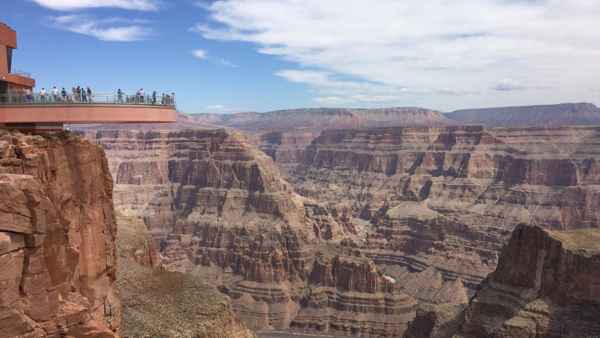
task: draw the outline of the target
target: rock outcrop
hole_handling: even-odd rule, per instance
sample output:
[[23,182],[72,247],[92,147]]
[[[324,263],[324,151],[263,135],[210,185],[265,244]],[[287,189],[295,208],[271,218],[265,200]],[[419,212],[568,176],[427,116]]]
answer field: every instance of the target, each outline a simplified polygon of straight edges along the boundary
[[[446,282],[459,281],[472,291],[496,267],[498,254],[517,223],[540,224],[548,228],[565,229],[592,227],[600,223],[600,212],[596,206],[600,204],[600,156],[594,149],[600,138],[600,127],[588,127],[512,129],[456,126],[440,128],[382,128],[359,130],[327,130],[306,149],[303,163],[291,175],[297,192],[326,204],[328,209],[347,216],[349,226],[362,238],[356,241],[362,251],[402,284],[410,277],[404,272],[421,272],[432,268],[441,274]],[[411,293],[416,298],[427,301],[422,290]],[[387,271],[386,266],[396,267]]]
[[467,309],[461,337],[507,337],[518,338],[541,337],[548,338],[571,337],[592,337],[600,335],[600,290],[598,286],[600,282],[600,229],[584,229],[565,231],[549,231],[536,226],[520,225],[515,230],[509,243],[503,250],[496,270],[488,277]]
[[430,305],[420,305],[416,312],[416,316],[410,324],[404,334],[403,338],[456,338],[455,335],[458,332],[463,321],[466,304],[457,305],[453,304],[448,304]]
[[416,302],[413,298],[397,290],[393,279],[382,274],[371,260],[365,257],[345,254],[333,257],[319,256],[315,259],[313,267],[305,294],[300,302],[302,306],[298,314],[291,323],[292,328],[303,330],[312,330],[361,337],[401,337],[410,321],[414,318]]
[[105,156],[101,148],[70,134],[58,134],[50,136],[36,136],[0,131],[0,276],[0,338],[23,337],[57,337],[99,338],[116,337],[120,322],[120,305],[115,293],[116,265],[116,226],[112,202],[112,181]]

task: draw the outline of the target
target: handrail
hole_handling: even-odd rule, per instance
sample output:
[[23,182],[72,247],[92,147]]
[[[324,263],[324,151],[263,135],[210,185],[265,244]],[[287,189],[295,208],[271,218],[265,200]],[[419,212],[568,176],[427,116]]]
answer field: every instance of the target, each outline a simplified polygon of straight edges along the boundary
[[16,75],[24,77],[31,78],[31,73],[26,72],[19,70],[14,70],[9,74]]
[[164,93],[153,95],[128,95],[124,93],[118,94],[92,94],[91,98],[86,95],[80,94],[79,95],[71,93],[64,95],[60,93],[56,95],[51,93],[42,94],[38,93],[27,94],[25,93],[13,93],[9,94],[0,94],[0,105],[45,105],[98,104],[133,105],[149,105],[166,106],[175,107],[175,99],[174,94],[168,94]]

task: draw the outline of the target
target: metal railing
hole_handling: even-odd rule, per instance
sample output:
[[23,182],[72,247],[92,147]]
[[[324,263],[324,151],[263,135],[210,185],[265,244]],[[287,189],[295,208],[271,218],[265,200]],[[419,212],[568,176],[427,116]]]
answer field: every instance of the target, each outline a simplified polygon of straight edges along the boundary
[[30,78],[31,78],[31,73],[22,71],[20,70],[13,70],[9,73],[11,74],[25,77]]
[[174,94],[161,93],[146,95],[129,95],[124,93],[120,94],[92,94],[91,97],[87,95],[70,93],[65,95],[61,93],[57,94],[48,93],[44,94],[36,93],[29,94],[21,93],[14,93],[10,94],[0,94],[0,105],[42,105],[99,104],[132,105],[145,105],[168,106],[175,106],[175,99]]

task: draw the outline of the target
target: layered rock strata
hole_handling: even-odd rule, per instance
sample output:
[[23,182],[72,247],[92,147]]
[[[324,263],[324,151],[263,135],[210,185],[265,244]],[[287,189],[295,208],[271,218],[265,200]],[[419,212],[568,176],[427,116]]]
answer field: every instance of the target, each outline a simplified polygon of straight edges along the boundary
[[600,280],[600,229],[584,229],[565,231],[549,231],[536,226],[521,225],[516,228],[508,245],[503,249],[497,269],[486,280],[466,311],[465,319],[460,337],[511,337],[515,338],[536,337],[552,338],[567,337],[592,337],[600,335],[600,291],[598,287]]
[[308,282],[308,287],[301,301],[302,308],[291,324],[292,328],[303,330],[311,330],[363,337],[401,337],[406,329],[407,323],[413,319],[415,314],[416,301],[411,297],[397,290],[393,279],[382,274],[371,260],[363,256],[339,255],[332,258],[324,256],[318,256],[315,260]]
[[[311,308],[305,293],[318,283],[319,259],[315,260],[316,253],[335,245],[345,237],[356,237],[356,231],[340,213],[332,212],[322,204],[296,194],[292,186],[282,178],[273,161],[239,134],[223,130],[173,132],[144,132],[100,131],[93,135],[109,154],[110,166],[116,181],[115,194],[116,208],[126,216],[143,219],[161,256],[161,264],[166,270],[183,272],[199,281],[205,281],[214,285],[231,298],[232,308],[248,327],[255,329],[287,329],[295,320],[307,324],[306,318],[316,315],[330,318],[325,331],[367,333],[373,336],[400,336],[414,312],[415,300],[397,290],[389,290],[380,286],[375,289],[363,289],[352,286],[337,291],[337,284],[314,287],[314,295],[320,294],[329,299],[317,308]],[[356,273],[353,280],[362,283],[386,284],[370,259],[362,256],[360,264],[350,264],[340,257],[336,262],[335,278],[342,280]],[[135,255],[137,261],[147,261],[150,256],[144,248]],[[316,329],[317,325],[296,324],[299,328]]]
[[[400,266],[411,272],[420,272],[432,268],[442,274],[445,281],[459,280],[472,290],[495,268],[499,252],[517,223],[539,224],[549,228],[562,229],[593,227],[600,222],[600,211],[595,206],[600,205],[600,154],[595,149],[600,140],[600,127],[535,128],[509,129],[458,126],[439,128],[383,128],[360,130],[327,130],[306,149],[303,163],[291,174],[297,192],[324,203],[328,208],[348,215],[349,223],[362,238],[357,245],[380,265]],[[422,294],[412,293],[416,298],[425,299]],[[395,278],[404,279],[400,270]]]
[[116,226],[112,203],[112,181],[105,156],[101,148],[70,134],[58,134],[50,136],[36,136],[0,131],[0,271],[0,337],[57,337],[100,338],[115,337],[120,323],[120,304],[115,295],[116,262],[115,249]]
[[455,124],[442,113],[430,109],[415,107],[395,107],[393,108],[371,109],[326,108],[282,110],[263,113],[207,114],[199,114],[191,115],[190,119],[200,125],[213,125],[240,130],[250,135],[253,143],[270,156],[278,165],[285,176],[302,161],[305,148],[326,129],[370,128],[388,126],[441,126]]
[[161,255],[161,262],[168,270],[196,274],[199,279],[215,277],[222,286],[222,291],[231,296],[234,309],[251,328],[287,328],[297,310],[297,292],[310,272],[313,246],[321,242],[339,238],[347,231],[320,205],[296,194],[290,184],[283,180],[272,160],[240,135],[222,130],[196,130],[175,132],[148,132],[100,131],[93,136],[104,146],[110,157],[110,166],[116,180],[115,207],[125,216],[143,218]]

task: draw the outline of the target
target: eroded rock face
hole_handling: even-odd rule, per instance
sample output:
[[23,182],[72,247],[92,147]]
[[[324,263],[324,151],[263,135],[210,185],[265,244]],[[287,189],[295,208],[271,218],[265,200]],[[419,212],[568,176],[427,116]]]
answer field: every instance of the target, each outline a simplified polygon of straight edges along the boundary
[[396,289],[394,280],[382,274],[371,260],[359,254],[355,255],[344,254],[329,258],[325,256],[319,256],[315,259],[310,277],[306,294],[301,301],[302,306],[298,314],[294,319],[291,325],[293,329],[312,330],[362,337],[401,337],[406,329],[407,323],[413,319],[415,314],[416,300]]
[[600,291],[597,286],[600,279],[600,229],[585,229],[565,231],[550,231],[534,226],[520,225],[515,230],[509,243],[503,250],[496,271],[488,277],[467,309],[465,322],[462,328],[462,337],[546,337],[550,338],[567,337],[588,337],[600,335]]
[[[319,202],[297,195],[290,184],[283,179],[273,161],[240,135],[223,130],[171,132],[123,132],[101,131],[93,136],[105,147],[116,182],[115,193],[116,209],[127,217],[143,219],[161,256],[161,266],[168,270],[182,272],[216,286],[230,297],[233,310],[252,329],[288,329],[293,322],[298,328],[368,334],[372,337],[400,336],[414,313],[415,300],[398,290],[392,289],[369,258],[346,259],[344,254],[322,266],[315,256],[318,252],[334,249],[340,240],[358,235],[342,213],[333,212]],[[323,275],[333,275],[334,284],[320,284],[321,266]],[[329,318],[323,327],[308,322],[317,317]],[[325,298],[309,300],[304,293],[309,289]],[[149,257],[145,248],[134,257]],[[316,309],[310,305],[313,300],[320,303]]]
[[196,274],[202,279],[215,277],[222,290],[231,296],[234,309],[251,328],[287,328],[297,310],[297,287],[307,279],[310,272],[313,246],[325,241],[339,239],[347,230],[341,225],[319,204],[296,194],[290,184],[283,179],[273,161],[240,135],[222,130],[196,130],[173,132],[150,132],[100,131],[94,136],[105,148],[110,158],[110,166],[116,180],[115,207],[126,216],[143,218],[162,257],[161,264],[168,270]]
[[116,227],[112,203],[112,181],[103,149],[72,135],[64,134],[43,137],[0,131],[0,264],[0,337],[61,337],[65,335],[76,337],[115,337],[120,323],[120,305],[115,295],[116,262],[115,255]]
[[[459,281],[472,290],[495,268],[499,252],[517,223],[542,224],[548,228],[563,229],[594,227],[600,222],[600,191],[598,187],[600,157],[593,146],[600,140],[600,127],[586,127],[514,129],[458,126],[439,128],[384,128],[357,130],[327,130],[306,149],[303,164],[290,174],[297,191],[324,204],[329,208],[348,215],[349,223],[363,239],[357,242],[363,253],[371,257],[381,266],[403,267],[410,272],[419,272],[432,268],[442,274],[444,281]],[[405,280],[404,271],[385,271],[399,281]],[[422,292],[413,292],[413,296],[425,301]]]

